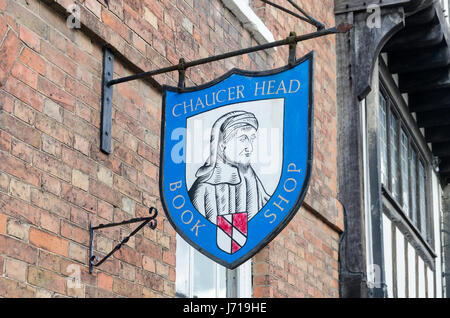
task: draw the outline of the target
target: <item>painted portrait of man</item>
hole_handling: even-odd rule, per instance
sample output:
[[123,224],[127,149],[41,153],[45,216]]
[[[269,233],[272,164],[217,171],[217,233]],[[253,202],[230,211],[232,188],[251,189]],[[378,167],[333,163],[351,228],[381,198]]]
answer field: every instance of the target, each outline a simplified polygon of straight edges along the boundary
[[256,215],[267,202],[269,197],[262,183],[253,169],[250,163],[258,128],[258,121],[253,113],[242,111],[233,111],[222,116],[215,122],[211,130],[210,149],[210,155],[206,163],[196,173],[197,178],[189,191],[189,195],[196,209],[209,220],[216,224],[217,216],[238,213],[247,213],[249,219]]
[[[233,253],[245,244],[247,233],[247,222],[260,211],[270,198],[251,165],[251,158],[254,151],[254,144],[258,128],[258,121],[253,113],[242,111],[233,111],[222,116],[216,120],[211,130],[210,149],[210,155],[207,161],[197,172],[195,181],[189,190],[189,196],[195,208],[210,221],[218,226],[218,243],[220,247],[222,241],[227,241],[228,237],[233,238],[237,245],[230,247]],[[225,242],[226,248],[222,246],[223,250],[229,249]],[[220,238],[222,232],[224,240]]]

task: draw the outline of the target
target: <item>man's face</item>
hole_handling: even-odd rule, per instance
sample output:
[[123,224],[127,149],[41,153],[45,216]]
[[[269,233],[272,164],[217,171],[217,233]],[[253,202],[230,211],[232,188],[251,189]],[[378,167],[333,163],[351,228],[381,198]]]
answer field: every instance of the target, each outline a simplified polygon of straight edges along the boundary
[[227,162],[234,164],[248,165],[250,161],[254,148],[254,142],[256,138],[256,129],[251,126],[247,126],[242,128],[238,128],[234,134],[230,137],[228,141],[223,143],[222,146],[224,157]]

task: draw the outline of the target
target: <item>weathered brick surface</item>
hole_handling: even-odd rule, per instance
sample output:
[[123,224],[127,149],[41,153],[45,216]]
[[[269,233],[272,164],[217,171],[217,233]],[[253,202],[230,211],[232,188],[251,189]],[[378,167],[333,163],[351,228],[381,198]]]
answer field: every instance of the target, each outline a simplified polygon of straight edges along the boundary
[[[175,297],[175,232],[163,214],[159,213],[157,230],[144,229],[90,276],[87,265],[88,228],[91,221],[96,224],[146,216],[150,205],[162,209],[158,191],[161,111],[161,92],[147,82],[135,81],[117,86],[113,96],[112,154],[108,156],[99,151],[100,144],[102,44],[107,43],[123,56],[115,61],[115,78],[176,63],[180,57],[191,60],[253,45],[257,42],[220,0],[165,0],[125,1],[79,0],[83,30],[70,28],[59,12],[74,3],[70,0],[0,0],[0,297]],[[302,208],[286,229],[254,258],[254,297],[338,297],[337,257],[339,232],[342,228],[342,209],[335,199],[337,195],[336,168],[337,148],[336,86],[334,37],[330,36],[298,44],[297,55],[302,56],[311,50],[315,51],[315,76],[314,163],[309,191]],[[251,70],[265,70],[285,65],[288,53],[285,47],[276,51],[260,52],[192,68],[187,71],[187,85],[198,85],[214,79],[234,67]],[[299,34],[314,31],[312,27],[257,1],[252,1],[254,9],[277,39],[285,38],[291,30]],[[132,231],[132,225],[99,232],[94,245],[96,254],[104,255],[126,235]],[[333,1],[301,0],[300,4],[314,16],[330,26],[334,24]],[[154,77],[159,84],[176,85],[178,77],[176,72]]]

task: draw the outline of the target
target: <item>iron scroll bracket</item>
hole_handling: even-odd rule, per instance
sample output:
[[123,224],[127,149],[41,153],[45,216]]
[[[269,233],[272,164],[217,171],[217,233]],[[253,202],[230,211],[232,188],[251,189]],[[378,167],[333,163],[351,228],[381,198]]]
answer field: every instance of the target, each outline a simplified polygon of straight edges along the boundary
[[[153,231],[157,226],[157,218],[158,212],[156,208],[152,207],[149,209],[150,217],[136,218],[117,223],[101,224],[97,226],[93,226],[93,223],[91,222],[89,230],[90,237],[89,244],[89,273],[92,274],[94,267],[98,267],[102,264],[125,244],[129,241],[129,239],[137,233],[144,227],[148,224]],[[98,257],[94,255],[94,231],[106,228],[118,226],[128,224],[137,223],[140,222],[142,223],[119,243],[105,256],[100,260],[98,260]]]
[[334,34],[345,33],[352,29],[352,25],[347,23],[343,23],[339,25],[331,28],[322,28],[321,25],[317,25],[318,31],[311,33],[300,35],[295,35],[292,33],[287,38],[280,40],[225,53],[196,60],[190,61],[184,61],[184,59],[180,59],[178,64],[150,71],[140,73],[129,76],[113,79],[114,67],[114,56],[112,51],[106,47],[104,49],[103,72],[102,81],[102,110],[101,133],[101,151],[107,154],[111,153],[112,108],[113,86],[119,84],[135,80],[147,78],[166,73],[177,71],[179,72],[178,90],[181,92],[185,86],[185,73],[188,68],[205,64],[237,56],[264,50],[281,46],[289,45],[290,49],[289,58],[289,62],[295,61],[295,47],[298,42],[309,40],[320,37]]

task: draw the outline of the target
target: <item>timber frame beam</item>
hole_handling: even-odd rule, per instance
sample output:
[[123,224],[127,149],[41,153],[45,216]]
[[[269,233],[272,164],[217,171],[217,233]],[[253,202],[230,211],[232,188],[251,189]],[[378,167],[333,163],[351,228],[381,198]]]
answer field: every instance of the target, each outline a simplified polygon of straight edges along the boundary
[[[377,159],[379,154],[377,125],[370,124],[366,129],[367,136],[362,131],[364,116],[370,116],[371,120],[377,120],[377,111],[367,108],[368,114],[363,113],[362,108],[368,95],[377,84],[372,82],[374,70],[379,56],[385,46],[397,49],[403,39],[398,39],[394,42],[388,42],[406,26],[407,21],[419,23],[435,18],[433,14],[424,9],[434,4],[432,0],[335,0],[336,23],[348,23],[354,26],[349,33],[337,35],[338,76],[338,173],[338,198],[345,210],[345,234],[341,239],[339,254],[340,266],[340,296],[353,298],[370,297],[382,298],[387,296],[384,274],[384,263],[381,188]],[[366,235],[365,229],[367,219],[365,219],[366,207],[370,207],[371,239],[372,251],[370,257],[372,264],[367,264],[367,252],[365,247]],[[414,42],[418,47],[438,42],[441,35],[439,31],[435,29],[433,34]],[[375,285],[368,284],[368,267],[375,265],[382,269]],[[373,13],[379,13],[380,24],[376,27],[370,27],[368,20]],[[367,195],[364,182],[368,177],[370,184],[370,195]],[[365,160],[370,161],[368,171],[365,172]],[[367,150],[363,149],[364,143],[362,138],[367,138]],[[416,107],[424,107],[424,102],[418,102]],[[437,132],[433,138],[443,138]],[[445,55],[437,63],[445,62]],[[364,150],[369,158],[365,159]]]

